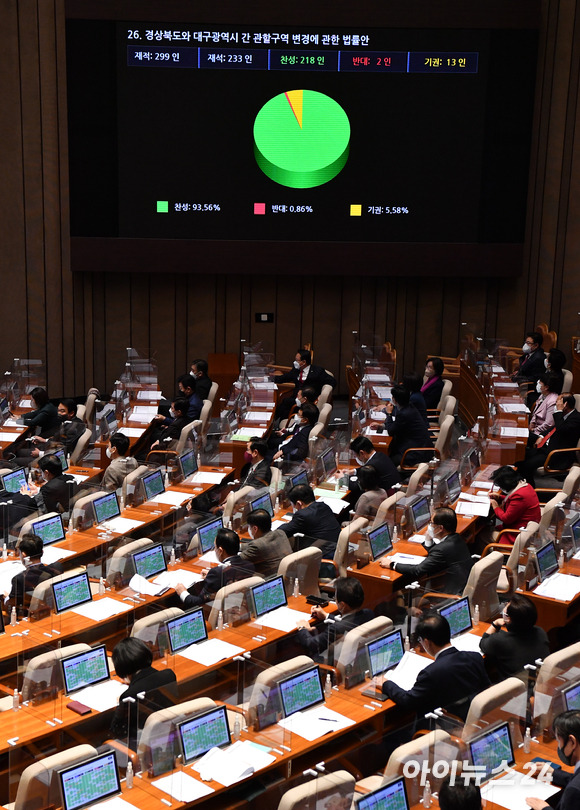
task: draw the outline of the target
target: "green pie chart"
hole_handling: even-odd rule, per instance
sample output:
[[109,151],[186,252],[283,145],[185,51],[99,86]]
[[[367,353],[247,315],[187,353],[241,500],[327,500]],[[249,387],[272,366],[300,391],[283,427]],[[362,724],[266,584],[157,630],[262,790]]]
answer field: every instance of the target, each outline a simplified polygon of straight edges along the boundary
[[328,182],[340,172],[348,159],[350,135],[350,123],[345,111],[335,100],[320,92],[309,90],[291,90],[273,97],[259,110],[254,123],[254,152],[259,168],[273,181],[291,188],[311,188]]

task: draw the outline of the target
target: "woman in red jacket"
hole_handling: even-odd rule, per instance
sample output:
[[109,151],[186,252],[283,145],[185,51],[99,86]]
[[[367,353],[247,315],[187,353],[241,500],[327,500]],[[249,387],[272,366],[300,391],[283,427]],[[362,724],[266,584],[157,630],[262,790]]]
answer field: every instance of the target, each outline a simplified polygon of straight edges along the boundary
[[[491,497],[491,505],[496,517],[502,522],[498,529],[519,529],[526,526],[529,521],[540,522],[540,504],[536,493],[532,486],[527,483],[514,468],[506,465],[501,467],[492,474],[493,483],[500,489],[501,496]],[[502,538],[501,542],[508,544],[510,541],[506,538]]]

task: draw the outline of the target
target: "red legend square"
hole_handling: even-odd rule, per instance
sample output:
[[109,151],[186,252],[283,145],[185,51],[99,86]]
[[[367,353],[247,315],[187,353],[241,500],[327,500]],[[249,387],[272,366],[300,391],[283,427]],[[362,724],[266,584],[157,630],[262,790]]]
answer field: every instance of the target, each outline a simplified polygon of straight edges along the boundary
[[266,204],[264,203],[254,203],[254,214],[257,215],[265,215],[266,211]]

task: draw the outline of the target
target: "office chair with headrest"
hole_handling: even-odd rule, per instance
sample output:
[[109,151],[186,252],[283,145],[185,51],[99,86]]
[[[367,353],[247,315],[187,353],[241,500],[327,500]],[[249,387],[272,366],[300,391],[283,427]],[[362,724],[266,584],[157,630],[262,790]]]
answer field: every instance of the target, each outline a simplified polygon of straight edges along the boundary
[[143,641],[151,649],[154,659],[161,658],[169,647],[169,642],[166,631],[165,623],[170,620],[185,613],[180,607],[169,607],[138,619],[133,625],[130,635]]
[[[522,721],[526,719],[527,701],[527,685],[522,679],[515,677],[510,677],[485,689],[473,698],[468,711],[462,736],[463,740],[469,740],[485,727],[501,720],[503,721],[518,718]],[[517,722],[513,725],[518,726]]]
[[357,681],[362,675],[364,678],[364,672],[368,665],[364,648],[367,643],[387,633],[394,628],[393,621],[389,618],[382,616],[378,616],[348,631],[341,640],[336,643],[332,652],[339,677],[342,683],[348,682],[349,677],[354,674]]
[[79,461],[84,453],[87,449],[92,437],[92,432],[91,428],[87,427],[76,443],[75,447],[70,456],[69,463],[72,465],[76,465]]
[[24,673],[21,693],[23,702],[31,700],[36,703],[55,698],[58,693],[64,690],[64,686],[60,662],[62,658],[84,652],[91,649],[90,645],[83,643],[77,643],[37,655],[28,662]]
[[224,622],[233,625],[241,624],[250,619],[251,615],[251,605],[249,592],[250,588],[263,582],[263,577],[257,575],[238,580],[225,586],[218,591],[212,601],[208,621],[211,630],[217,629],[220,610],[222,613]]
[[320,596],[318,576],[322,557],[321,549],[314,547],[306,547],[283,558],[279,564],[278,575],[284,577],[284,584],[287,596],[292,596],[295,579],[299,579],[300,591],[305,596]]
[[327,802],[332,797],[340,801],[340,807],[350,807],[354,792],[356,778],[343,769],[332,773],[321,775],[317,778],[296,786],[285,792],[276,810],[313,810],[329,806]]
[[29,619],[33,621],[37,620],[49,614],[54,609],[52,585],[84,572],[85,568],[81,566],[69,570],[65,573],[54,576],[40,581],[33,591],[30,599],[29,614]]
[[129,566],[130,571],[127,570],[130,558],[133,553],[153,544],[152,540],[148,538],[142,538],[127,543],[117,548],[107,562],[106,583],[112,588],[117,590],[125,586],[135,572],[132,566]]
[[14,804],[4,806],[10,810],[43,810],[48,807],[57,807],[62,805],[59,782],[56,772],[97,755],[97,749],[88,744],[82,744],[72,748],[44,757],[25,768],[18,783],[18,788]]

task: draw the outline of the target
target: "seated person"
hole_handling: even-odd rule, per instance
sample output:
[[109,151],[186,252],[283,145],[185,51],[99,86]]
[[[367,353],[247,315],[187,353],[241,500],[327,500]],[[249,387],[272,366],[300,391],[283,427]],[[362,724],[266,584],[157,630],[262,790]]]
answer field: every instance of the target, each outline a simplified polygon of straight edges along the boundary
[[324,620],[330,616],[319,606],[312,606],[310,615],[319,623],[311,625],[306,621],[300,621],[296,638],[297,642],[308,656],[318,660],[324,651],[351,629],[357,627],[374,618],[372,610],[362,608],[365,596],[361,583],[352,577],[340,577],[336,580],[335,593],[335,599],[338,609],[338,614],[332,614],[335,623],[324,624]]
[[[394,386],[391,391],[392,401],[386,405],[385,410],[387,417],[385,423],[385,430],[392,439],[389,449],[389,455],[394,464],[399,465],[405,452],[409,448],[416,447],[433,448],[433,442],[424,421],[417,409],[410,405],[410,396],[408,390],[401,386]],[[423,451],[410,453],[405,460],[405,466],[412,466],[431,459],[434,455],[432,449]],[[397,410],[394,414],[395,406]]]
[[35,436],[32,440],[34,448],[27,452],[31,459],[38,458],[41,452],[47,452],[61,446],[66,449],[67,454],[71,453],[85,430],[85,423],[76,416],[77,406],[73,399],[64,399],[59,402],[57,410],[59,424],[50,437]]
[[[537,468],[542,466],[551,451],[559,449],[575,448],[580,438],[580,414],[576,409],[575,397],[570,394],[559,394],[553,416],[554,420],[554,428],[537,442],[535,448],[527,448],[525,459],[515,464],[522,477],[526,479],[531,486],[535,487],[535,475]],[[559,453],[550,462],[550,468],[566,470],[576,462],[576,453],[571,451],[570,453]]]
[[206,575],[201,583],[195,583],[189,591],[182,584],[178,584],[175,589],[182,601],[185,609],[189,609],[204,604],[214,598],[219,590],[229,584],[252,576],[255,570],[253,564],[240,556],[240,542],[239,537],[234,531],[222,528],[218,530],[215,541],[215,552],[220,564],[208,570]]
[[426,409],[436,409],[440,400],[444,385],[442,374],[444,370],[444,364],[441,358],[437,357],[430,357],[427,361],[424,374],[426,379],[421,387],[420,392],[423,396]]
[[402,386],[409,391],[410,397],[410,404],[418,410],[422,417],[427,427],[429,427],[429,422],[427,414],[425,399],[421,392],[422,384],[422,378],[417,372],[412,372],[403,376]]
[[293,404],[293,399],[297,397],[298,391],[307,386],[313,388],[319,396],[324,385],[329,384],[334,389],[336,385],[336,379],[323,368],[312,364],[311,359],[311,352],[307,350],[299,350],[296,354],[292,369],[285,373],[276,372],[275,382],[279,384],[284,383],[291,383],[295,386],[293,396],[287,397],[281,400],[276,410],[276,417],[281,418],[287,417]]
[[525,664],[532,664],[539,658],[543,659],[551,653],[547,633],[541,627],[535,626],[538,616],[535,604],[523,594],[514,593],[508,604],[504,607],[501,618],[494,620],[481,639],[480,648],[485,657],[487,670],[491,672],[494,682],[499,682],[511,676],[517,676],[523,672]]
[[563,764],[574,767],[574,772],[570,773],[562,769],[552,770],[553,785],[564,788],[561,792],[551,797],[549,803],[541,799],[535,798],[526,798],[526,803],[534,810],[543,810],[551,807],[557,810],[576,810],[580,805],[580,711],[566,711],[556,717],[553,724],[553,732],[556,738],[558,755]]
[[405,580],[410,582],[442,575],[432,582],[427,582],[426,587],[443,593],[458,594],[462,592],[467,582],[473,561],[468,547],[462,535],[456,533],[457,527],[457,517],[452,508],[442,507],[433,513],[424,545],[428,550],[428,555],[420,564],[392,563],[392,557],[383,557],[380,562],[381,567],[389,568],[405,576]]
[[315,389],[309,386],[306,386],[297,392],[294,403],[291,408],[288,417],[286,425],[284,429],[278,429],[279,425],[283,420],[279,419],[275,419],[275,428],[270,434],[268,438],[268,443],[269,447],[276,449],[282,441],[290,435],[299,422],[298,409],[304,404],[309,403],[316,406],[318,399],[318,394]]
[[48,395],[45,389],[40,387],[34,387],[30,394],[31,401],[34,407],[32,411],[25,413],[22,418],[25,425],[37,428],[40,436],[45,437],[50,437],[55,430],[60,426],[57,409],[49,400]]
[[305,535],[305,539],[294,545],[296,550],[299,544],[301,548],[311,545],[322,549],[323,558],[332,560],[340,531],[340,526],[333,512],[328,505],[323,502],[317,502],[312,489],[309,485],[299,484],[291,489],[288,495],[289,499],[293,506],[294,515],[291,520],[280,528],[290,538],[299,533]]
[[247,520],[247,525],[250,541],[242,540],[242,549],[240,553],[240,558],[252,563],[257,573],[264,578],[277,575],[279,566],[282,559],[292,553],[292,548],[286,534],[280,529],[272,530],[270,514],[264,509],[258,509],[249,513]]
[[9,611],[15,605],[18,617],[27,616],[30,603],[30,599],[35,588],[40,582],[62,573],[62,565],[46,565],[41,562],[43,551],[43,542],[41,538],[31,533],[25,533],[19,541],[17,545],[21,563],[25,566],[25,570],[13,577],[10,592],[4,593],[5,603]]
[[102,488],[108,491],[112,491],[121,487],[126,476],[138,467],[138,461],[133,457],[127,455],[130,448],[130,438],[121,432],[116,432],[110,439],[106,451],[106,455],[110,460],[110,464],[105,470],[102,482]]
[[66,512],[69,508],[69,499],[74,490],[75,479],[71,476],[63,473],[60,459],[54,455],[48,454],[39,459],[38,466],[42,471],[45,482],[41,488],[31,483],[28,488],[28,495],[13,495],[14,498],[21,497],[38,496],[46,512]]
[[[118,705],[113,716],[108,736],[117,739],[128,740],[129,749],[136,750],[138,725],[142,726],[147,717],[142,705],[140,708],[138,696],[142,693],[151,700],[150,711],[167,707],[176,701],[177,696],[175,688],[176,676],[170,668],[156,669],[152,666],[153,656],[149,647],[141,639],[129,637],[121,640],[113,649],[112,660],[116,675],[128,685],[127,690],[120,695]],[[170,687],[165,694],[156,692],[163,687]],[[123,702],[127,697],[134,698],[134,702]],[[141,723],[137,722],[141,713]]]
[[192,374],[188,373],[180,377],[178,381],[178,385],[181,395],[188,401],[187,418],[187,422],[193,421],[199,418],[203,404],[204,403],[194,396],[195,392],[195,379]]
[[512,380],[516,382],[528,382],[533,384],[532,389],[539,378],[545,371],[545,354],[542,349],[543,337],[541,333],[533,331],[526,333],[525,341],[522,348],[523,353],[520,358],[518,367],[512,375]]
[[304,459],[308,456],[308,440],[311,431],[318,419],[319,413],[317,406],[306,403],[299,408],[298,413],[298,422],[296,427],[289,438],[281,442],[278,451],[273,455],[273,460],[282,459],[288,461],[300,461]]
[[[357,436],[350,444],[350,449],[354,453],[358,464],[362,467],[370,465],[377,471],[382,489],[386,490],[389,495],[393,493],[393,487],[402,481],[395,465],[390,457],[380,451],[376,451],[370,439],[364,436]],[[357,497],[362,492],[355,477],[351,477],[350,482],[350,491]],[[358,470],[356,478],[358,479]]]
[[244,458],[249,458],[249,464],[245,465],[240,478],[240,488],[249,486],[255,488],[261,488],[269,486],[271,481],[272,475],[270,467],[266,458],[268,455],[268,446],[265,440],[254,436],[247,444],[247,451]]
[[378,473],[371,464],[361,467],[358,471],[358,480],[362,493],[358,499],[355,506],[353,519],[361,517],[370,519],[374,518],[381,503],[388,497],[388,493],[380,486],[380,479]]
[[556,374],[560,383],[560,389],[558,393],[561,393],[564,383],[564,378],[563,369],[566,362],[566,356],[564,352],[556,348],[550,350],[547,358],[545,358],[545,365],[546,371]]
[[[163,419],[163,423],[154,430],[150,450],[170,450],[180,438],[182,429],[192,421],[188,415],[189,401],[184,397],[176,399],[172,402],[169,419]],[[155,420],[162,421],[160,417],[155,417]]]
[[443,707],[465,719],[472,698],[481,691],[491,685],[485,669],[483,658],[479,653],[456,650],[450,643],[450,627],[448,621],[438,613],[426,616],[419,621],[416,628],[416,636],[424,651],[435,660],[419,673],[412,689],[408,690],[403,689],[390,680],[385,680],[382,686],[382,692],[404,711],[415,711],[419,716],[432,711],[436,708]]
[[[491,477],[495,485],[500,489],[501,495],[492,493],[490,497],[491,506],[496,517],[501,523],[500,529],[512,529],[517,530],[531,521],[539,522],[541,513],[538,497],[533,487],[523,479],[521,473],[508,465],[504,465],[493,472]],[[510,544],[509,538],[502,538],[501,543]]]
[[536,390],[539,395],[535,402],[529,424],[529,430],[528,447],[535,447],[538,441],[550,431],[554,426],[554,419],[553,415],[558,396],[561,392],[561,382],[557,374],[549,372],[545,372],[539,379],[536,386]]
[[454,780],[448,776],[441,785],[438,798],[440,810],[482,810],[482,802],[480,789],[478,785],[473,782],[467,780],[459,773]]

